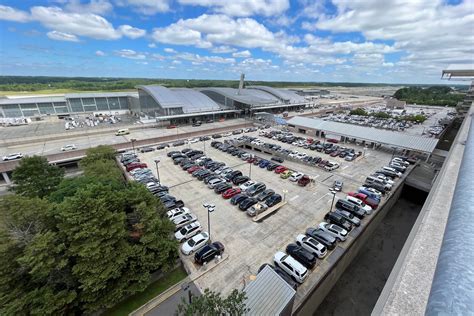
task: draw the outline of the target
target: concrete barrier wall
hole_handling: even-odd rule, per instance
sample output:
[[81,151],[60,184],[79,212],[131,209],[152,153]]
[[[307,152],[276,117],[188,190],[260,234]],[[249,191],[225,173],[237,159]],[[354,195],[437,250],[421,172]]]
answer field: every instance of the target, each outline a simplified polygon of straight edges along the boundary
[[404,179],[395,187],[388,200],[386,200],[384,204],[379,206],[379,208],[374,214],[367,217],[370,221],[363,228],[361,232],[347,249],[344,254],[340,256],[338,261],[336,261],[332,267],[321,279],[321,280],[299,305],[294,307],[294,314],[304,316],[309,315],[313,315],[316,310],[352,261],[358,254],[360,250],[368,239],[369,239],[380,223],[398,200],[404,186]]

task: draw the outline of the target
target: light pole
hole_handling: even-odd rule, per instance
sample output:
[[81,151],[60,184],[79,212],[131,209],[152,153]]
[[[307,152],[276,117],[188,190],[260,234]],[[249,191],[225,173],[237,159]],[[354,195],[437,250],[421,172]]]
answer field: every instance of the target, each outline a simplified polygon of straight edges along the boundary
[[159,159],[155,159],[154,161],[156,166],[157,175],[157,179],[159,183],[160,181],[159,169],[158,165],[160,161]]
[[[251,178],[251,168],[253,164],[253,162],[252,162],[250,163],[249,164],[249,178]],[[251,158],[254,158],[254,155],[251,155]]]
[[132,138],[131,141],[134,154],[136,153],[135,150],[134,144],[136,140],[137,139]]
[[284,196],[283,197],[283,201],[286,201],[286,195],[288,192],[289,191],[285,189],[283,190],[282,191]]
[[337,192],[335,190],[331,190],[332,196],[333,194],[332,200],[330,212],[332,212],[332,210],[335,198]]
[[211,235],[210,218],[210,213],[214,211],[215,209],[215,204],[205,203],[204,202],[203,207],[207,209],[208,213],[208,230],[209,238],[208,243],[212,242],[211,241]]

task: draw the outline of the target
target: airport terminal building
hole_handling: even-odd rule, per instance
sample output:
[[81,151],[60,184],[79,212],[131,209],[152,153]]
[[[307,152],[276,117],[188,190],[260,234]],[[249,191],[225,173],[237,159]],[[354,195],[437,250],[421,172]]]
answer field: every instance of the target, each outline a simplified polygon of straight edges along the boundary
[[43,96],[19,98],[0,98],[0,118],[32,118],[46,116],[57,116],[61,118],[72,115],[89,114],[120,114],[129,113],[138,117],[179,123],[198,119],[239,117],[245,115],[249,116],[256,112],[264,111],[269,112],[280,112],[299,109],[306,106],[310,103],[302,96],[298,95],[294,91],[263,86],[250,86],[241,89],[225,88],[218,87],[214,88],[191,89],[187,88],[169,88],[157,85],[138,86],[136,92],[75,93],[70,93],[60,96]]

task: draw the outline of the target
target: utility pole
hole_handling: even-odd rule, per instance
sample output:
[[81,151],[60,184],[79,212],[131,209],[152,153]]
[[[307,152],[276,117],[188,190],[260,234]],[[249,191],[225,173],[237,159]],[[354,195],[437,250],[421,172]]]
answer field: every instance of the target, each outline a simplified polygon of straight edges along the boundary
[[160,182],[159,168],[158,165],[160,161],[159,159],[155,159],[154,161],[156,166],[157,176],[158,182]]
[[335,198],[337,192],[335,190],[331,190],[332,196],[333,194],[332,200],[330,212],[332,212],[333,207]]
[[204,203],[203,206],[204,207],[207,209],[208,213],[208,230],[209,238],[208,243],[211,243],[211,230],[210,217],[210,213],[214,211],[215,209],[215,205],[213,204],[208,203]]
[[129,141],[131,141],[134,154],[136,154],[135,149],[134,142],[135,144],[136,139],[133,138]]

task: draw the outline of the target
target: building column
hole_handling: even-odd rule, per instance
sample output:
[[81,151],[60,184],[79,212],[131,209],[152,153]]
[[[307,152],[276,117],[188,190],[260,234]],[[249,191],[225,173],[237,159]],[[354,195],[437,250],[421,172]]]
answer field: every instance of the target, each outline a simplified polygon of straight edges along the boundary
[[2,172],[2,175],[7,185],[10,185],[12,183],[7,173],[8,172]]

